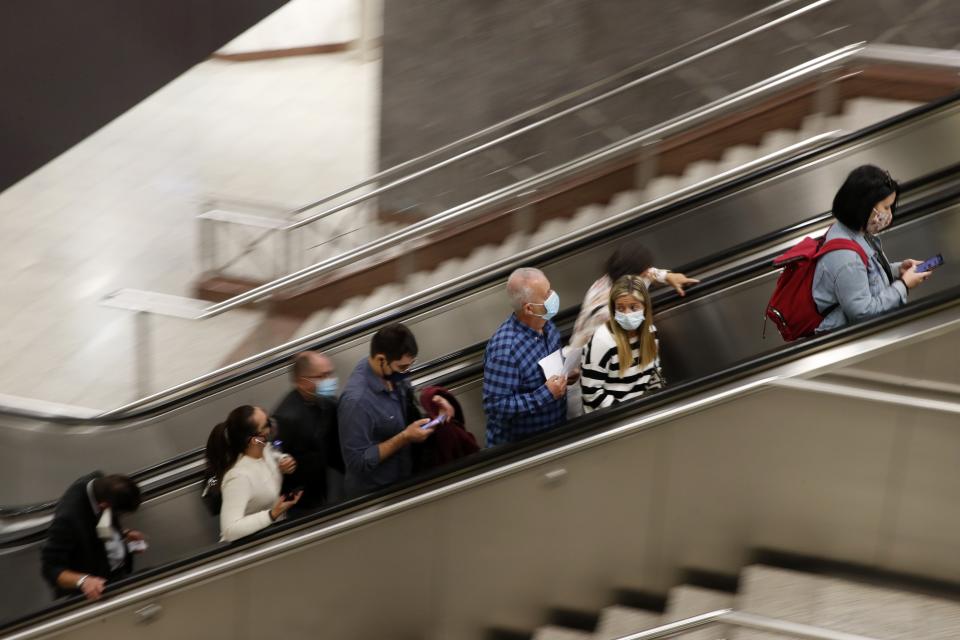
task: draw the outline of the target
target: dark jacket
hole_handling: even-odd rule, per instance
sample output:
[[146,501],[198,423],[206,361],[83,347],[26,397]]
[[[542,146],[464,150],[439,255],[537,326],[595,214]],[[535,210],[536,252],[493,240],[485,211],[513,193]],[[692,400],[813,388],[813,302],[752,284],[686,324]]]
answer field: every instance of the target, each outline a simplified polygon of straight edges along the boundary
[[297,390],[292,390],[281,402],[274,411],[273,416],[277,421],[278,437],[282,442],[282,452],[292,455],[298,465],[295,472],[284,477],[283,492],[289,492],[299,487],[305,490],[298,507],[312,507],[324,504],[327,494],[326,472],[328,467],[344,473],[344,465],[340,444],[337,417],[337,403],[333,399],[322,397],[312,401],[305,400]]
[[[87,491],[89,481],[104,476],[99,471],[80,478],[69,487],[58,503],[54,517],[41,551],[42,573],[45,580],[52,586],[56,597],[78,594],[76,590],[63,590],[56,585],[57,578],[65,569],[112,580],[131,574],[133,568],[132,555],[127,553],[123,564],[116,572],[111,572],[103,541],[99,539],[96,530],[99,515],[94,512]],[[113,525],[121,535],[123,530],[116,513],[114,513]]]
[[446,399],[454,409],[454,419],[444,423],[437,427],[431,437],[416,447],[415,456],[415,471],[421,471],[440,466],[476,452],[480,449],[473,435],[465,427],[465,417],[461,406],[454,394],[442,387],[432,386],[423,389],[420,394],[420,404],[431,418],[435,418],[439,413],[437,405],[431,400],[436,394]]

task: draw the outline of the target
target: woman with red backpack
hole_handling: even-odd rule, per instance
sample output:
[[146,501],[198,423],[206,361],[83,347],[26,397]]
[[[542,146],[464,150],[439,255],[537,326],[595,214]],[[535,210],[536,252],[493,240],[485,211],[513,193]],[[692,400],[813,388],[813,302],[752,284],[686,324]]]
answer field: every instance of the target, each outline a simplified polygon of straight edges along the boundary
[[891,263],[884,253],[878,234],[891,224],[900,188],[886,171],[871,165],[864,165],[852,171],[834,197],[832,212],[837,221],[826,233],[825,242],[835,239],[853,240],[862,249],[863,255],[854,250],[837,250],[822,255],[817,262],[812,287],[814,302],[823,319],[816,329],[817,333],[833,330],[854,322],[863,321],[907,303],[908,291],[929,277],[930,272],[918,273],[916,267],[920,261],[910,259]]
[[876,316],[906,303],[908,291],[929,277],[930,271],[918,270],[919,261],[911,259],[891,263],[884,253],[878,234],[891,224],[900,187],[885,170],[866,164],[852,171],[834,197],[832,212],[837,221],[821,239],[807,238],[773,261],[775,265],[784,267],[766,310],[766,316],[775,323],[783,338],[789,341],[832,330]]

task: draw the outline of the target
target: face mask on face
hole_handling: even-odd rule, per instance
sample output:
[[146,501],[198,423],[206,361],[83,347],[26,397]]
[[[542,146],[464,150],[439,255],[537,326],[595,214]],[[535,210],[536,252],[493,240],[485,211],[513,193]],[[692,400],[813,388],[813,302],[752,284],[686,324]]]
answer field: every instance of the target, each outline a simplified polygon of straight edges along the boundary
[[624,330],[633,331],[637,329],[643,324],[645,317],[645,313],[643,309],[630,313],[626,313],[618,311],[615,314],[615,320]]
[[545,314],[531,314],[548,321],[555,317],[559,310],[560,302],[559,296],[555,291],[551,291],[547,299],[542,303],[545,308]]
[[874,208],[868,221],[866,227],[866,231],[872,235],[875,235],[887,228],[892,223],[892,214],[888,211],[884,212]]
[[336,395],[338,387],[338,379],[335,377],[330,377],[317,381],[315,385],[315,395],[318,397],[333,397]]
[[405,371],[401,372],[395,371],[391,368],[385,358],[383,362],[384,379],[394,384],[397,384],[407,379],[409,373]]

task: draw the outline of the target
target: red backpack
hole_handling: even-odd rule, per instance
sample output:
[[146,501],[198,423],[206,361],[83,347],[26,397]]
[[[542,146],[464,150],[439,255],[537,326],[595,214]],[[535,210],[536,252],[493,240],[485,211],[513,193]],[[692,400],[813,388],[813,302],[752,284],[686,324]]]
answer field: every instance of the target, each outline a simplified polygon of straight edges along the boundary
[[858,254],[867,268],[868,258],[861,246],[855,241],[847,239],[834,239],[824,243],[824,238],[815,239],[807,237],[788,251],[773,260],[774,266],[783,266],[783,272],[779,277],[766,309],[766,317],[774,322],[785,341],[791,341],[813,334],[825,316],[834,310],[837,305],[833,305],[821,314],[818,310],[812,292],[813,280],[818,259],[827,253],[838,250],[852,250]]

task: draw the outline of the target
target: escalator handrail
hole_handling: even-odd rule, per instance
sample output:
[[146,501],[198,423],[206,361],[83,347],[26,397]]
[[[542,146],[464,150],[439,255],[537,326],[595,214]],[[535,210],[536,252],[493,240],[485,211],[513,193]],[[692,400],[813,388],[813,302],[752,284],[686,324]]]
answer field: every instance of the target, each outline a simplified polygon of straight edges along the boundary
[[[782,250],[773,250],[718,274],[681,297],[672,289],[662,290],[662,295],[655,295],[658,313],[662,313],[681,303],[692,302],[774,270],[771,259]],[[833,217],[828,213],[822,213],[807,220],[761,236],[744,245],[720,252],[698,262],[720,262],[735,255],[747,253],[756,254],[762,247],[795,237],[802,232],[825,230],[824,226]],[[934,193],[926,195],[900,206],[891,230],[927,215],[934,215],[943,208],[960,200],[960,186],[950,186]],[[451,362],[467,359],[475,360],[485,347],[486,341],[482,341],[415,367],[410,370],[413,379],[448,367]],[[204,453],[201,447],[131,474],[137,481],[145,481],[155,474],[167,472],[181,463],[192,462]],[[952,166],[905,183],[901,191],[903,199],[909,199],[911,192],[960,174],[960,162]],[[22,515],[32,515],[53,508],[55,501],[36,505],[0,508],[0,517],[16,517]],[[432,377],[429,384],[456,385],[464,375],[476,374],[479,366],[475,363],[450,374]],[[555,321],[561,324],[572,323],[579,311],[579,304],[559,312]],[[177,478],[168,485],[159,485],[151,489],[150,495],[161,493],[168,486],[178,486],[184,482],[184,478]],[[202,473],[186,479],[195,481],[201,477]],[[684,265],[684,270],[692,272],[691,265]]]
[[[723,26],[596,81],[436,148],[380,171],[358,182],[290,212],[287,217],[294,217],[362,188],[381,181],[427,161],[471,144],[537,116],[624,79],[670,55],[741,24],[774,12],[800,0],[780,0],[735,20]],[[522,132],[534,130],[562,116],[574,114],[634,87],[650,79],[645,76],[606,91],[598,95],[528,124],[517,130],[484,143],[485,147],[506,142]],[[793,12],[721,42],[656,71],[659,75],[734,44],[747,37],[785,23],[833,1],[829,0],[817,0]],[[425,175],[441,168],[440,163],[435,163],[417,173]],[[458,160],[478,152],[474,146],[470,151],[457,155]],[[317,219],[333,212],[326,211],[312,218]],[[364,194],[364,199],[374,197],[375,193]],[[376,193],[382,193],[389,189],[380,189]]]
[[[838,66],[855,59],[868,45],[862,42],[842,47],[684,114],[629,136],[595,151],[446,210],[345,252],[278,278],[220,302],[212,304],[196,312],[192,319],[203,320],[301,286],[322,276],[366,258],[394,249],[400,243],[421,240],[466,218],[497,207],[516,206],[520,198],[646,148],[651,142],[702,124],[722,113],[772,95],[784,88],[806,81],[823,73],[833,73]],[[288,225],[285,229],[292,230],[310,219]]]
[[[23,640],[115,611],[140,600],[226,573],[321,539],[326,538],[462,490],[652,426],[676,416],[747,391],[758,390],[779,377],[775,370],[809,355],[843,347],[871,333],[885,332],[960,305],[960,284],[938,294],[867,321],[831,333],[792,343],[777,351],[751,358],[720,371],[675,385],[654,393],[576,419],[564,426],[517,443],[484,450],[457,464],[333,506],[324,508],[311,515],[277,525],[243,540],[206,550],[195,555],[116,581],[106,592],[116,594],[103,601],[81,608],[83,597],[73,596],[23,618],[0,624],[0,631],[25,625],[42,616],[46,621],[8,637]],[[815,370],[829,365],[821,360],[809,367]],[[865,349],[878,349],[877,341],[869,341]],[[838,354],[838,361],[852,356],[848,351]]]
[[[841,147],[869,138],[876,133],[925,116],[960,100],[960,92],[935,101],[848,135],[837,138],[793,156],[741,174],[735,174],[717,185],[713,177],[699,184],[712,186],[696,189],[697,185],[662,199],[632,208],[603,223],[601,228],[589,233],[582,233],[574,240],[559,238],[475,272],[463,275],[451,281],[397,301],[384,310],[365,314],[356,319],[302,337],[148,397],[91,418],[40,414],[17,407],[0,406],[0,415],[61,425],[109,425],[158,415],[286,364],[293,353],[305,349],[325,349],[368,333],[383,323],[400,321],[409,315],[423,312],[467,294],[474,289],[502,279],[517,264],[541,263],[572,249],[613,237],[634,226],[645,225],[731,192]],[[636,219],[639,213],[643,213],[642,219]]]
[[[632,135],[622,140],[536,175],[436,214],[424,220],[333,257],[288,274],[198,311],[192,319],[203,320],[295,288],[357,261],[395,248],[398,243],[421,240],[443,228],[448,228],[460,219],[494,207],[516,205],[516,199],[585,170],[598,167],[616,157],[645,148],[652,141],[702,124],[708,120],[737,106],[767,97],[784,88],[825,74],[829,76],[847,65],[859,61],[903,59],[907,64],[955,68],[960,67],[960,54],[951,55],[946,51],[938,56],[922,56],[906,54],[901,48],[859,42],[840,48],[677,117]],[[286,232],[309,224],[322,217],[359,203],[388,189],[405,183],[424,172],[418,172],[372,191],[363,197],[351,200],[312,217],[302,219],[283,227]],[[485,143],[468,152],[483,151],[491,143]],[[434,165],[439,168],[450,162],[446,160]],[[660,71],[644,77],[655,77]]]
[[[728,381],[735,369],[745,376],[753,365],[766,358],[774,366],[787,348],[794,351],[799,347],[837,338],[864,327],[890,322],[890,318],[930,306],[931,301],[922,301],[920,304],[878,317],[867,323],[809,340],[787,345],[777,352],[738,364],[730,369],[672,386],[666,390],[590,415],[590,419],[642,403],[647,407],[653,409],[684,397],[674,398],[675,393],[703,391],[703,386],[710,381],[715,385]],[[770,261],[775,252],[757,257],[714,278],[709,288],[698,287],[683,298],[671,289],[658,303],[658,309],[668,309],[679,302],[690,302],[776,270]],[[960,186],[952,185],[902,205],[892,228],[908,224],[924,216],[933,215],[960,200]],[[517,445],[484,450],[443,470],[441,475],[449,476],[502,459],[511,449],[542,441],[559,437],[565,440],[570,438],[567,426]],[[337,516],[353,508],[365,507],[381,494],[390,495],[405,488],[415,488],[432,480],[437,473],[422,475],[380,492],[360,497],[321,509],[315,514],[316,518]],[[755,247],[762,247],[782,238],[787,232],[795,235],[812,227],[823,226],[826,214],[820,214],[804,222],[756,239],[754,243]],[[903,190],[904,198],[909,198],[910,192],[954,176],[960,171],[959,164],[906,183]],[[442,369],[448,365],[446,358],[416,367],[413,376],[430,369]],[[471,347],[469,353],[462,349],[460,357],[476,356],[484,348],[484,342]],[[171,487],[197,481],[198,476],[174,480]],[[576,307],[562,313],[570,322],[576,314]],[[475,374],[474,367],[469,367],[457,373],[461,377],[466,374]],[[43,532],[31,531],[29,535],[32,541]],[[161,493],[167,488],[158,486],[150,493]],[[954,294],[948,291],[939,297],[948,299]],[[578,430],[583,434],[592,430],[589,426]],[[170,461],[149,469],[162,469]],[[199,450],[178,457],[198,455]],[[195,557],[181,562],[195,562]],[[249,541],[242,541],[234,545],[243,545]],[[147,577],[146,572],[138,577]],[[586,418],[576,421],[582,423]]]

